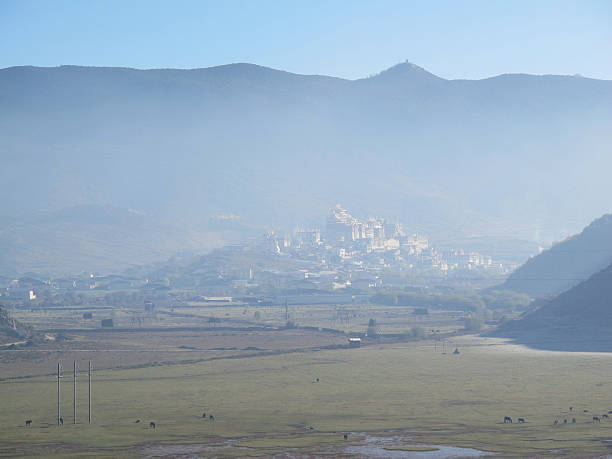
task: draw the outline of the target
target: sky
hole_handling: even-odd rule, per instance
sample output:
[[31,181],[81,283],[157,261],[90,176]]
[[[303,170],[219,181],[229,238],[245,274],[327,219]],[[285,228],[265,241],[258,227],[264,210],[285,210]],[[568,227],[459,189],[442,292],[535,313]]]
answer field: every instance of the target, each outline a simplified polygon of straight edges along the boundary
[[49,66],[65,65],[112,66],[143,68],[198,68],[240,62],[247,62],[303,74],[321,74],[353,79],[367,77],[400,62],[410,61],[441,77],[477,79],[505,73],[556,74],[574,74],[603,79],[612,79],[612,0],[506,0],[437,1],[381,0],[307,0],[303,1],[235,0],[198,1],[118,0],[0,0],[0,68],[22,65]]

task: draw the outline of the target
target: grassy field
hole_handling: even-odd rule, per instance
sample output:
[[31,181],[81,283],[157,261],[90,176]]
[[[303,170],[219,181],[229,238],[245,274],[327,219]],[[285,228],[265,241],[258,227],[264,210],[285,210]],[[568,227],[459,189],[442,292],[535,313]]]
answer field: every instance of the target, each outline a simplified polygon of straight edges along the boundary
[[9,378],[43,375],[54,371],[49,362],[61,361],[65,362],[93,360],[97,369],[111,369],[148,366],[156,366],[255,355],[284,352],[290,352],[296,349],[306,351],[328,346],[346,345],[347,339],[344,335],[303,329],[269,330],[250,330],[227,328],[180,329],[170,330],[163,329],[151,329],[71,331],[64,334],[66,338],[45,341],[34,346],[21,348],[16,350],[0,349],[0,381]]
[[[56,388],[54,377],[49,376],[1,381],[0,453],[7,456],[80,454],[137,456],[151,453],[173,456],[198,444],[198,456],[262,456],[289,450],[296,454],[338,454],[347,443],[359,444],[367,434],[396,436],[398,441],[385,447],[410,450],[411,445],[449,445],[498,452],[508,456],[561,455],[588,457],[608,452],[607,439],[612,438],[612,420],[594,424],[591,417],[612,410],[612,359],[604,354],[566,354],[530,351],[520,352],[517,347],[483,339],[459,340],[460,355],[437,353],[429,342],[220,360],[189,364],[99,371],[94,374],[94,424],[87,425],[85,377],[78,387],[79,414],[77,426],[72,425],[72,382],[69,376],[64,381],[62,402],[66,424],[61,428],[55,426]],[[526,418],[526,424],[502,424],[505,415]],[[201,420],[203,411],[215,415],[215,422]],[[23,427],[25,419],[33,419],[33,427]],[[155,430],[147,428],[150,421],[158,423]],[[342,432],[354,432],[346,442]],[[571,423],[563,426],[564,417]],[[49,362],[50,372],[55,362]]]
[[[335,305],[290,305],[286,311],[284,306],[250,306],[243,303],[229,304],[214,304],[190,302],[185,304],[170,306],[157,306],[153,313],[145,313],[141,307],[100,307],[90,306],[45,308],[32,311],[28,309],[17,309],[11,313],[16,319],[40,329],[93,329],[100,328],[100,320],[104,318],[112,318],[116,327],[121,328],[209,326],[209,320],[214,317],[218,326],[227,327],[263,326],[278,327],[286,326],[288,312],[289,319],[300,326],[309,326],[331,328],[348,332],[363,333],[367,328],[369,319],[376,319],[379,333],[402,333],[408,331],[413,327],[432,328],[448,331],[461,329],[464,323],[462,319],[467,313],[459,310],[454,311],[438,309],[430,309],[428,316],[415,316],[413,306],[394,306],[370,304]],[[91,312],[94,319],[83,319],[83,312]]]

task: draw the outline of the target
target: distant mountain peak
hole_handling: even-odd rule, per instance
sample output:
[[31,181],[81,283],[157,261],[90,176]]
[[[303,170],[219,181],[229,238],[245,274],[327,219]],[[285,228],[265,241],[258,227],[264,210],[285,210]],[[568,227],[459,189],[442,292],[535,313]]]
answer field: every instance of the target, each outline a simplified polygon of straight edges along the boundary
[[397,64],[370,78],[398,79],[402,79],[414,81],[417,80],[444,80],[421,67],[407,60]]

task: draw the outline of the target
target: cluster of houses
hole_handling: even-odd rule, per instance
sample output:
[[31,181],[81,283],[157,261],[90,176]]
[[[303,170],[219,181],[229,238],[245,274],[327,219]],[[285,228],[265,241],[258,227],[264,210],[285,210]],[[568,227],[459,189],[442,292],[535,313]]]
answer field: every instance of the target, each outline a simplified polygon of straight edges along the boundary
[[[460,249],[439,251],[430,245],[427,237],[405,232],[401,224],[373,217],[363,221],[354,217],[345,209],[338,205],[330,212],[324,233],[319,229],[302,229],[286,234],[271,232],[256,244],[228,246],[202,258],[203,262],[187,272],[151,274],[149,279],[116,274],[103,276],[86,273],[76,276],[43,280],[30,277],[15,279],[0,277],[0,298],[28,303],[51,292],[81,295],[108,291],[109,301],[120,292],[149,290],[145,295],[151,297],[152,291],[177,290],[191,291],[195,296],[226,296],[243,297],[273,304],[327,303],[342,304],[366,301],[368,295],[381,288],[404,288],[408,285],[414,285],[417,278],[424,279],[424,286],[429,280],[469,271],[476,275],[503,274],[510,268],[493,263],[490,257]],[[257,262],[245,262],[254,255]]]
[[[332,289],[342,288],[350,285],[361,288],[381,287],[381,272],[435,272],[443,274],[455,271],[471,271],[478,270],[499,273],[508,270],[500,264],[495,264],[490,257],[460,249],[439,251],[430,245],[428,238],[417,234],[407,234],[400,223],[389,222],[384,219],[371,217],[365,221],[361,221],[354,217],[345,209],[338,205],[332,211],[327,221],[324,237],[319,229],[306,230],[300,229],[291,234],[268,233],[263,247],[269,252],[310,262],[321,267],[317,270],[302,269],[304,280],[309,280]],[[302,277],[298,272],[294,276]]]

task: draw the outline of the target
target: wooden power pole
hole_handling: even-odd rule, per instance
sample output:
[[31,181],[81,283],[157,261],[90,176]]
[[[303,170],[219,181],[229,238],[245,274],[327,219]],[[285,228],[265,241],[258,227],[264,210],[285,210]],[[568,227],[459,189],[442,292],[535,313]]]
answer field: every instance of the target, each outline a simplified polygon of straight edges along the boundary
[[92,366],[91,361],[89,361],[88,378],[88,421],[90,424],[92,420],[91,405],[91,380]]
[[73,424],[76,424],[76,414],[77,410],[76,405],[76,386],[77,370],[77,366],[76,361],[74,361],[73,370]]
[[61,410],[60,393],[60,389],[61,369],[61,365],[58,361],[57,374],[57,420],[58,426],[62,424],[60,424],[61,416]]

